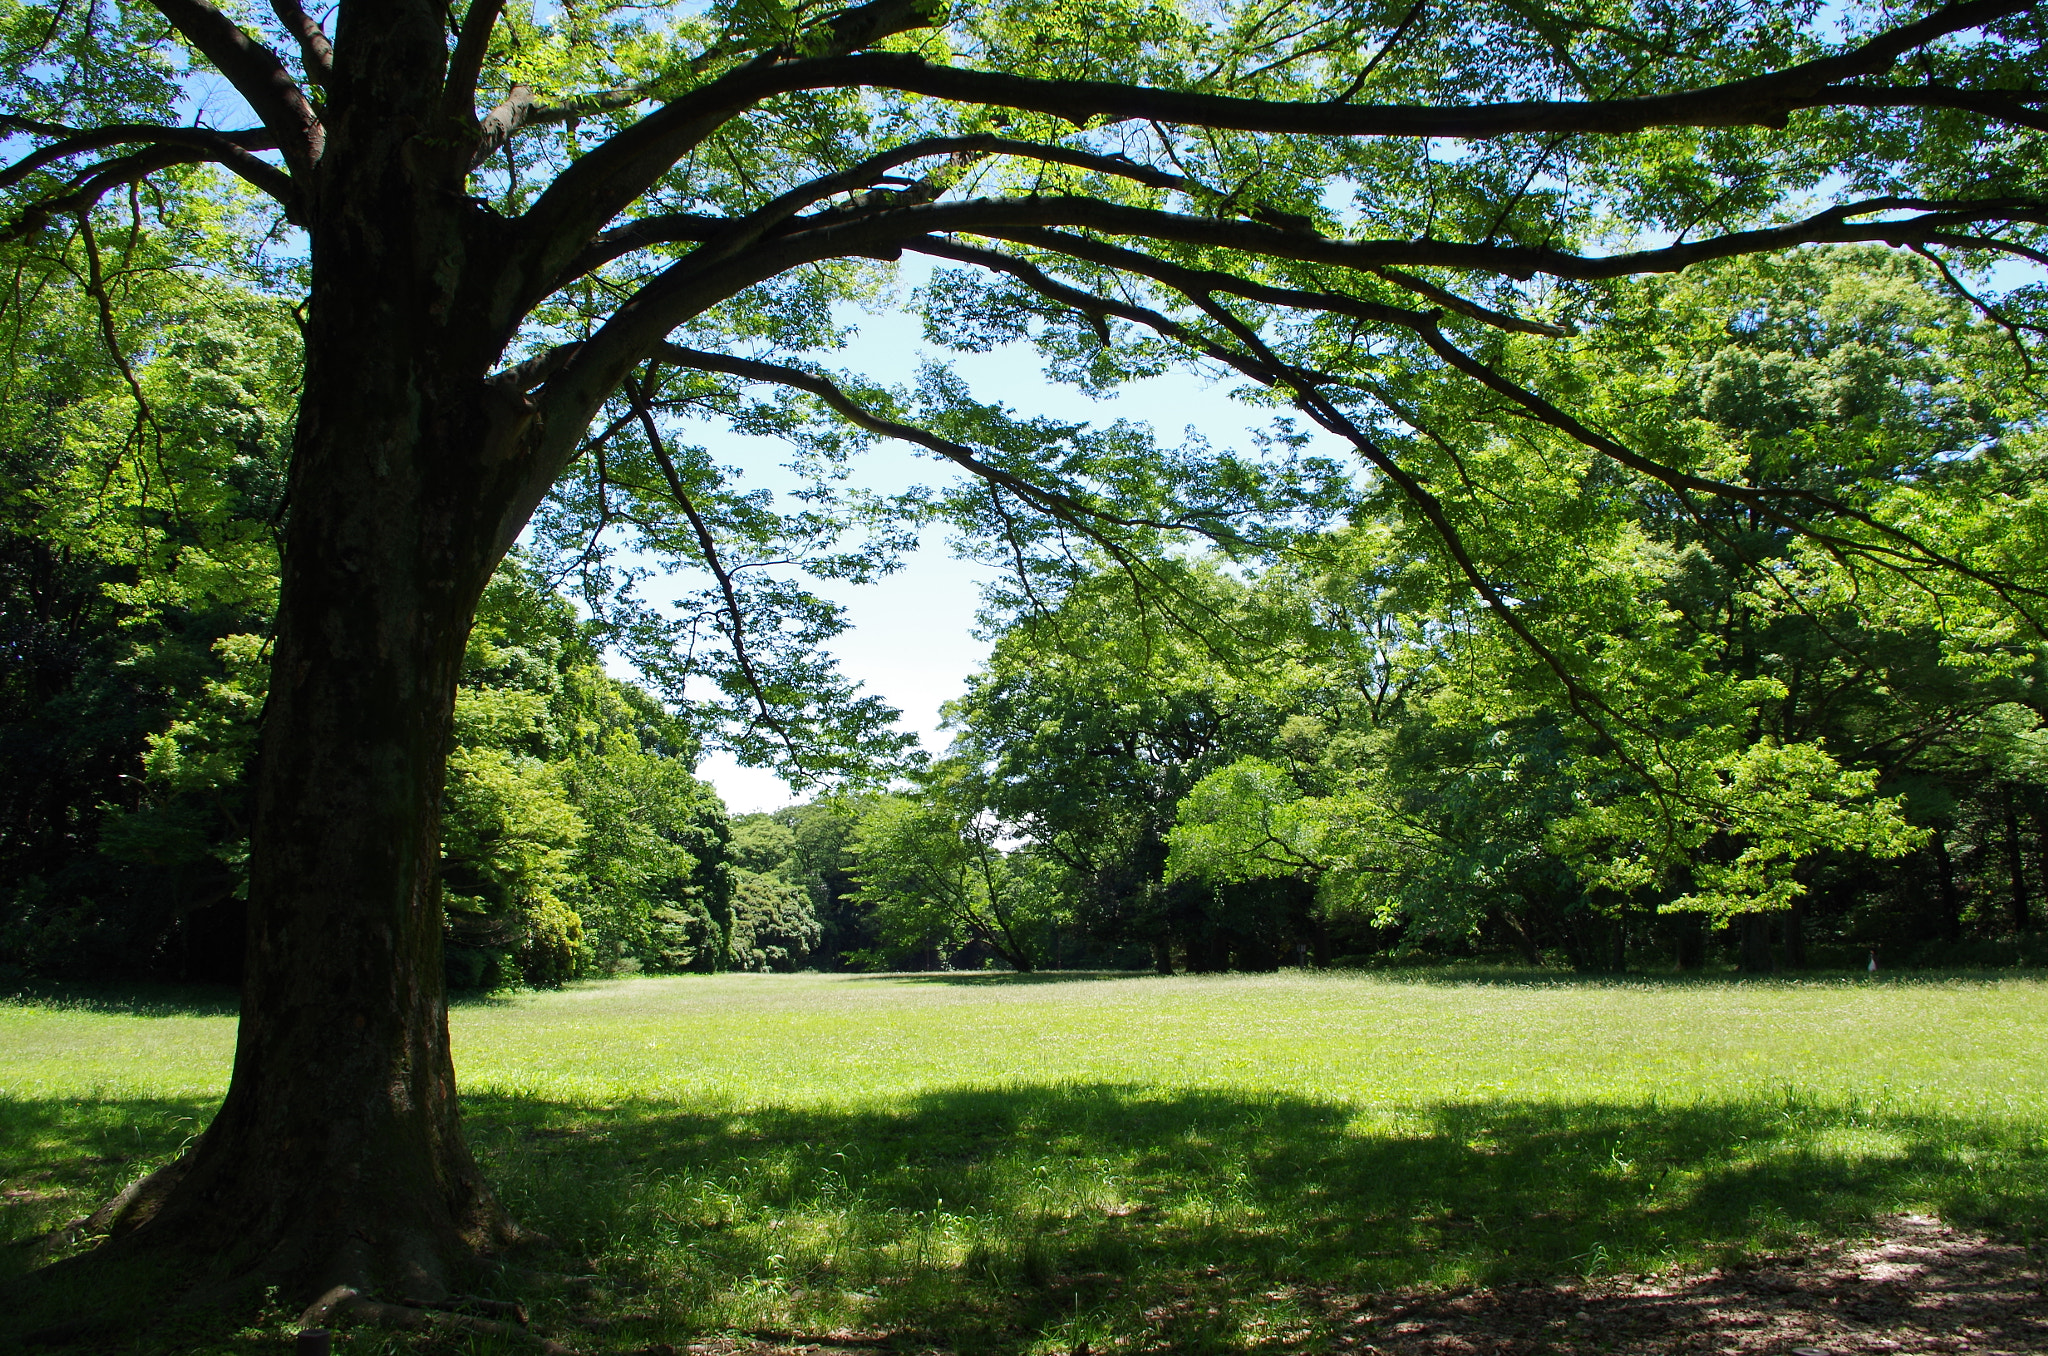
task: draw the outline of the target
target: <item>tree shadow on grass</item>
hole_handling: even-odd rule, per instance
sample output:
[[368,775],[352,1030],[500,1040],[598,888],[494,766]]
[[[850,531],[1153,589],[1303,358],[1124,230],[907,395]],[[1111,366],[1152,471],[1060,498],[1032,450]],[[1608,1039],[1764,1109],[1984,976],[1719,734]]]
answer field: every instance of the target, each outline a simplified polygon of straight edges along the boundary
[[[593,1308],[542,1298],[535,1319],[586,1352],[627,1352],[720,1330],[884,1334],[903,1347],[1010,1353],[1040,1347],[1213,1352],[1323,1352],[1372,1295],[1435,1286],[1697,1266],[1880,1231],[1903,1209],[2023,1237],[2048,1207],[2048,1148],[2039,1125],[1902,1113],[1792,1096],[1697,1104],[1489,1101],[1379,1110],[1277,1093],[1081,1084],[938,1090],[883,1108],[799,1108],[643,1101],[594,1106],[486,1093],[465,1098],[471,1138],[487,1171],[517,1213],[603,1272],[609,1288]],[[0,1228],[9,1276],[35,1259],[22,1242],[74,1216],[176,1150],[212,1111],[204,1099],[0,1100]]]
[[2037,1127],[1889,1113],[1791,1098],[1689,1105],[1487,1101],[1419,1109],[1377,1129],[1353,1107],[1284,1095],[1075,1085],[934,1091],[889,1110],[730,1109],[631,1104],[594,1108],[472,1097],[475,1141],[523,1216],[590,1255],[642,1297],[619,1337],[631,1346],[727,1327],[820,1333],[853,1326],[965,1352],[1115,1342],[1180,1351],[1323,1350],[1357,1295],[1408,1288],[1698,1265],[1881,1230],[1886,1216],[1913,1208],[1970,1226],[2024,1231],[2048,1203],[2048,1156]]
[[122,1186],[176,1154],[209,1121],[218,1104],[218,1098],[85,1098],[17,1099],[0,1097],[0,1247],[5,1247],[0,1276],[17,1274],[27,1265],[27,1247],[64,1222],[90,1212]]
[[150,1017],[239,1016],[240,992],[235,985],[55,982],[23,986],[6,995],[0,1001],[108,1015]]

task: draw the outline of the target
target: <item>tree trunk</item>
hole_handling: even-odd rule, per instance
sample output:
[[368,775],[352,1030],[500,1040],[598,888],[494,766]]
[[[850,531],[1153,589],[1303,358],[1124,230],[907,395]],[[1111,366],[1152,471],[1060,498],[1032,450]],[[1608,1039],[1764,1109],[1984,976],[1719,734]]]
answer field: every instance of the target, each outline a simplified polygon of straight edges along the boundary
[[1534,937],[1521,918],[1514,912],[1502,906],[1495,906],[1491,912],[1492,919],[1530,968],[1539,968],[1541,964],[1541,953]]
[[1774,968],[1769,933],[1769,916],[1758,912],[1741,913],[1735,921],[1738,936],[1739,954],[1738,968],[1744,974],[1769,974]]
[[1676,921],[1675,958],[1676,966],[1681,971],[1694,971],[1703,968],[1706,958],[1707,928],[1704,918],[1697,914],[1684,914]]
[[2035,787],[2029,792],[2030,812],[2035,832],[2036,863],[2044,893],[2048,893],[2048,803],[2044,803],[2040,787]]
[[1951,943],[1961,942],[1963,934],[1963,910],[1955,879],[1953,862],[1947,846],[1945,829],[1936,829],[1931,837],[1931,847],[1937,868],[1937,877],[1945,928],[1945,940]]
[[364,121],[389,143],[330,150],[312,240],[313,287],[270,687],[256,767],[243,1006],[231,1084],[216,1118],[185,1157],[143,1185],[115,1216],[107,1256],[162,1249],[206,1258],[215,1274],[278,1286],[300,1301],[339,1283],[401,1296],[433,1297],[450,1289],[478,1255],[519,1236],[483,1180],[461,1136],[445,1005],[437,870],[444,768],[457,680],[477,597],[550,477],[535,464],[527,429],[483,381],[504,342],[489,330],[490,307],[457,291],[477,209],[412,168],[403,119]]
[[1567,916],[1560,930],[1561,939],[1568,963],[1574,972],[1587,972],[1590,968],[1582,941],[1582,919]]
[[1795,898],[1788,910],[1782,916],[1782,930],[1786,968],[1798,970],[1806,968],[1806,952],[1804,930],[1805,905],[1804,897]]
[[2010,884],[2010,916],[2012,928],[2016,935],[2023,935],[2032,929],[2030,888],[2025,869],[2024,853],[2018,825],[2016,788],[2009,784],[2003,789],[2004,844],[2008,861]]

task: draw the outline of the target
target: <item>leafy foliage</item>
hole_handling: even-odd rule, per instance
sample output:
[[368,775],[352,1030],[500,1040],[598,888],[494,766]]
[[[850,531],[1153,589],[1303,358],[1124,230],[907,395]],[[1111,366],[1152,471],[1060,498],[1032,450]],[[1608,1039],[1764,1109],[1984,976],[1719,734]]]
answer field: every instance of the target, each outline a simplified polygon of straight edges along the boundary
[[[142,231],[98,284],[119,302],[103,311],[74,274],[16,259],[16,278],[35,303],[10,311],[4,522],[8,651],[1,736],[10,773],[0,839],[8,884],[0,951],[9,967],[39,973],[153,973],[221,980],[239,969],[247,839],[246,776],[266,687],[298,340],[287,314],[259,296],[221,279],[163,270],[155,235]],[[447,786],[444,873],[450,973],[461,984],[556,983],[589,970],[723,968],[732,889],[725,862],[725,814],[713,791],[689,775],[698,744],[686,726],[644,691],[606,676],[587,628],[530,567],[515,558],[487,588],[467,650]]]

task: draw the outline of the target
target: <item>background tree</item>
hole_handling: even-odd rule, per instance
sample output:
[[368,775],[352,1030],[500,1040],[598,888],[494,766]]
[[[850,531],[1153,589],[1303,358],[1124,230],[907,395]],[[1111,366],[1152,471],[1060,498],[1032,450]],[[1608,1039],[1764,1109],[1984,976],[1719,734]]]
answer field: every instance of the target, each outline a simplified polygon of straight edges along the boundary
[[[608,440],[637,427],[645,443],[629,512],[670,491],[651,532],[694,540],[711,581],[694,620],[750,755],[886,746],[875,709],[821,675],[808,647],[832,622],[809,598],[728,568],[719,540],[753,540],[698,505],[712,478],[659,418],[685,403],[752,418],[734,383],[791,389],[866,432],[907,437],[976,477],[949,505],[1011,554],[1058,576],[1075,533],[1118,553],[1184,528],[1255,545],[1262,513],[1302,501],[1296,468],[1011,417],[935,373],[912,393],[830,381],[802,357],[833,337],[827,302],[866,285],[864,260],[909,250],[980,272],[940,278],[932,313],[961,340],[1033,334],[1067,375],[1099,387],[1186,355],[1221,365],[1296,407],[1408,499],[1470,586],[1512,632],[1516,610],[1444,511],[1434,462],[1381,436],[1398,409],[1429,423],[1494,401],[1682,494],[1721,494],[1905,568],[1962,564],[1908,526],[1788,483],[1750,487],[1643,455],[1566,410],[1530,337],[1557,333],[1607,306],[1606,280],[1816,242],[1873,241],[2038,260],[2041,17],[2028,0],[1970,0],[1915,16],[1717,4],[1609,15],[1503,7],[966,7],[955,13],[888,0],[834,12],[741,5],[683,17],[632,9],[533,10],[478,0],[456,18],[425,0],[342,0],[331,38],[290,0],[256,33],[201,0],[157,0],[152,8],[19,10],[5,29],[16,233],[93,264],[122,196],[139,221],[145,182],[204,185],[179,167],[220,165],[306,235],[305,378],[297,407],[272,671],[250,816],[248,972],[234,1079],[219,1115],[187,1156],[127,1198],[99,1265],[164,1247],[303,1294],[340,1281],[431,1297],[484,1250],[518,1237],[462,1145],[443,1013],[437,880],[445,761],[469,619],[499,560],[567,469],[584,458],[598,515],[609,513]],[[174,106],[189,68],[209,68],[249,109],[242,127],[189,126]],[[1550,666],[1590,720],[1599,710],[1553,651]],[[800,434],[808,403],[788,400],[763,415]]]
[[871,950],[878,943],[870,914],[857,900],[852,843],[860,814],[871,798],[852,794],[833,794],[774,812],[774,818],[791,828],[794,850],[787,870],[801,883],[811,901],[812,914],[819,921],[820,935],[811,959],[820,969],[851,969],[850,955]]
[[[1976,745],[1985,726],[2037,728],[2023,706],[2042,651],[2003,599],[1947,593],[1938,616],[1913,587],[1826,552],[1734,505],[1669,500],[1654,484],[1564,480],[1551,518],[1562,534],[1523,525],[1498,550],[1522,552],[1515,616],[1553,654],[1570,652],[1580,680],[1641,742],[1618,749],[1558,700],[1536,653],[1454,597],[1422,595],[1397,668],[1424,681],[1390,710],[1355,704],[1312,760],[1250,761],[1210,778],[1180,808],[1177,869],[1208,879],[1279,875],[1348,883],[1381,919],[1458,938],[1490,918],[1532,959],[1542,935],[1583,963],[1601,963],[1599,945],[1569,918],[1661,907],[1744,914],[1745,965],[1771,965],[1758,911],[1781,911],[1786,958],[1798,964],[1811,885],[1837,939],[1921,948],[1936,930],[1906,919],[1873,930],[1842,918],[1889,878],[1904,895],[1924,873],[1910,858],[1888,876],[1881,863],[1929,837],[1903,831],[1898,812],[1938,825],[1952,812],[1935,770]],[[1939,272],[1876,254],[1843,251],[1709,268],[1644,289],[1651,309],[1580,345],[1578,380],[1598,387],[1614,415],[1658,420],[1664,439],[1737,449],[1736,473],[1751,480],[1769,458],[1813,483],[1973,536],[1975,513],[1988,510],[2024,541],[2041,424],[2025,371],[1993,327],[1938,291]],[[1363,599],[1403,563],[1383,528],[1333,541],[1320,569],[1267,576],[1276,606],[1298,610],[1327,595]],[[1476,489],[1445,501],[1485,533],[1489,484],[1543,485],[1545,461],[1525,433],[1475,420],[1452,436]],[[1353,672],[1339,657],[1361,650],[1320,638],[1310,647],[1327,692],[1374,692],[1376,665]],[[1762,267],[1781,280],[1767,308],[1735,277]],[[2021,590],[2038,586],[2035,572],[2014,560],[2000,569]],[[1268,692],[1286,707],[1306,699],[1315,686]],[[1380,631],[1391,608],[1418,605],[1381,591]]]
[[879,797],[861,816],[853,843],[858,901],[870,908],[880,942],[897,956],[925,955],[926,969],[947,963],[954,948],[975,944],[1018,972],[1031,972],[1041,965],[1038,940],[1057,910],[1057,895],[1043,889],[1024,859],[1015,859],[1000,846],[1002,823],[986,810],[979,780],[960,762],[942,762],[923,777],[916,795]]
[[[275,300],[213,276],[166,271],[160,240],[145,232],[105,264],[101,289],[122,302],[105,313],[74,279],[15,260],[36,304],[14,312],[12,385],[0,397],[13,457],[7,532],[18,574],[3,603],[14,615],[3,734],[12,814],[0,836],[10,866],[0,923],[0,966],[17,976],[240,978],[248,849],[247,772],[267,683],[268,638],[275,610],[282,483],[299,351],[287,310]],[[625,964],[677,969],[705,948],[661,935],[723,906],[723,807],[691,774],[697,739],[645,691],[605,676],[586,626],[528,565],[508,560],[485,591],[461,676],[443,842],[451,983],[549,982]],[[110,357],[103,328],[110,315],[122,326],[127,372]]]

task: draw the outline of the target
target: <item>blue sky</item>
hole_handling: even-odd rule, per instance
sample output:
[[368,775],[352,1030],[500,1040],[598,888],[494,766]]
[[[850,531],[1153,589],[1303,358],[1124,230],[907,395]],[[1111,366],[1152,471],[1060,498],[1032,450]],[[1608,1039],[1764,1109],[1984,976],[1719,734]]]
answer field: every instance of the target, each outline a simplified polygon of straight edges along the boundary
[[[866,587],[814,581],[814,589],[846,606],[852,627],[833,647],[844,671],[903,712],[899,727],[917,733],[932,752],[942,751],[947,739],[939,727],[940,706],[961,693],[966,679],[984,660],[989,646],[973,636],[985,569],[953,557],[942,530],[933,530],[900,571]],[[881,381],[908,383],[926,358],[953,364],[980,399],[1001,401],[1023,414],[1105,423],[1120,419],[1148,422],[1170,443],[1192,426],[1218,446],[1250,447],[1249,429],[1266,424],[1268,412],[1234,401],[1228,392],[1238,383],[1185,371],[1131,384],[1107,402],[1043,378],[1038,353],[1023,343],[980,354],[955,354],[926,343],[920,318],[904,309],[879,313],[848,310],[842,319],[859,325],[860,335],[846,351],[826,357],[834,367],[860,370]],[[799,799],[769,771],[745,768],[723,753],[707,757],[697,772],[716,787],[734,814],[773,809]],[[901,443],[878,446],[863,459],[862,483],[889,490],[946,473]],[[707,426],[691,433],[705,438],[718,461],[751,469],[757,484],[777,485],[778,444],[714,432]],[[900,278],[904,291],[922,281],[925,270],[906,261]]]

